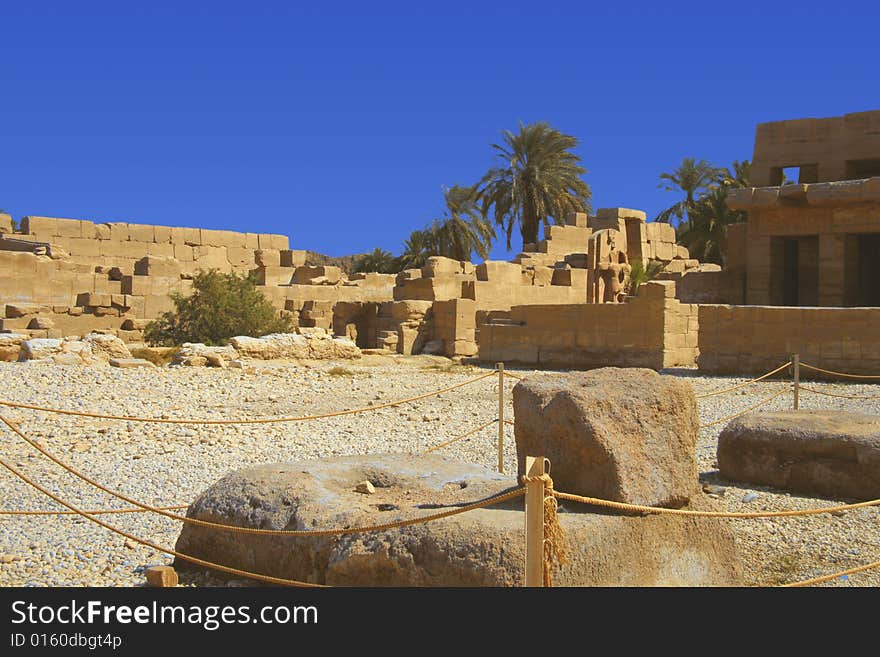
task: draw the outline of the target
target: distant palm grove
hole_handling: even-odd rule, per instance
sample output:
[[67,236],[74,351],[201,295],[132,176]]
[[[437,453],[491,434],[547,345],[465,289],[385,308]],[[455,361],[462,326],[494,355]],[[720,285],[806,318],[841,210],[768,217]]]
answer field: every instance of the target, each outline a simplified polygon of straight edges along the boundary
[[[498,163],[473,185],[443,188],[445,207],[443,215],[432,220],[423,228],[414,230],[404,242],[402,253],[396,256],[380,248],[356,257],[353,271],[389,273],[421,267],[430,256],[444,256],[459,260],[471,260],[473,253],[485,261],[500,228],[510,251],[514,231],[518,229],[524,245],[538,242],[540,228],[561,223],[568,212],[591,212],[591,189],[583,177],[586,172],[580,157],[571,151],[580,143],[577,138],[562,133],[544,121],[528,124],[520,123],[518,132],[504,131],[501,143],[491,145]],[[677,168],[660,176],[662,187],[683,194],[682,199],[658,215],[654,220],[672,223],[676,219],[678,242],[690,249],[691,256],[705,262],[723,263],[723,248],[727,225],[743,220],[742,213],[729,210],[725,203],[727,187],[748,185],[749,162],[735,162],[730,170],[716,167],[703,160],[685,159]]]

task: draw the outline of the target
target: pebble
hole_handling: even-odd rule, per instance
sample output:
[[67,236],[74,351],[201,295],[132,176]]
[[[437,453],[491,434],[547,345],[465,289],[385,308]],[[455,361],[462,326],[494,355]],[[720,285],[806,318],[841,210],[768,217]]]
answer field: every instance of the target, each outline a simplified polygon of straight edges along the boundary
[[757,499],[758,495],[755,493],[749,493],[744,496],[743,496],[741,501],[744,503],[749,503]]

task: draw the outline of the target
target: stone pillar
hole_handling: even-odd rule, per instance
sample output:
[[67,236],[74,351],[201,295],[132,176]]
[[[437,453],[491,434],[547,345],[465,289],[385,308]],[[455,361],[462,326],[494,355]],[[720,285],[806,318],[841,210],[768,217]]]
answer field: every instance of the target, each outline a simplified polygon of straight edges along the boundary
[[750,305],[770,305],[770,280],[771,260],[770,237],[750,235],[746,255],[747,284],[746,295],[746,303]]
[[845,267],[846,261],[845,256],[846,234],[820,234],[819,239],[819,281],[818,306],[843,306],[845,301]]

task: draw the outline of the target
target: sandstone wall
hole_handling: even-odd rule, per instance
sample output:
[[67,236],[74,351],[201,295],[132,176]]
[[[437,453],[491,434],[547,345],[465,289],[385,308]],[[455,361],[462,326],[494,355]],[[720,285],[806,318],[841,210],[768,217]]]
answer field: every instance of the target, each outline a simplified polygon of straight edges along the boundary
[[478,327],[479,359],[489,362],[501,361],[552,367],[582,367],[625,366],[658,368],[694,365],[697,353],[698,329],[697,306],[683,303],[674,298],[675,284],[668,281],[655,281],[641,286],[638,296],[623,304],[581,304],[514,306],[506,317],[492,319]]
[[751,172],[751,179],[756,186],[780,185],[782,168],[801,167],[800,183],[820,182],[862,178],[867,177],[864,166],[872,161],[875,168],[880,157],[880,111],[875,110],[819,119],[811,118],[764,123],[757,126]]
[[[788,360],[792,353],[798,352],[802,361],[830,370],[861,374],[880,374],[880,308],[809,308],[766,306],[699,305],[699,368],[708,372],[757,374],[771,370]],[[802,368],[802,376],[812,376],[808,370]]]

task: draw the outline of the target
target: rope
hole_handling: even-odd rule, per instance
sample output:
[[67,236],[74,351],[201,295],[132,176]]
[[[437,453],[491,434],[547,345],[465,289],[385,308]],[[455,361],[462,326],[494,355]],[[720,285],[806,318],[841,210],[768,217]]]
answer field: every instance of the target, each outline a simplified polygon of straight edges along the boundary
[[505,370],[504,372],[504,376],[506,377],[510,377],[516,380],[523,380],[525,377],[513,373],[509,371]]
[[802,587],[825,582],[847,575],[863,572],[880,566],[880,560],[861,566],[827,575],[799,581],[783,585],[783,587]]
[[775,369],[761,376],[727,388],[716,390],[711,392],[696,396],[697,399],[705,398],[736,390],[738,389],[767,378],[777,373],[792,364],[791,361],[789,361]]
[[831,375],[838,376],[860,379],[880,379],[880,375],[863,375],[838,372],[821,368],[802,362],[801,361],[800,366],[805,367],[812,370]]
[[114,533],[140,544],[200,566],[214,569],[234,575],[268,583],[290,586],[303,587],[323,587],[323,585],[275,577],[251,572],[211,562],[179,552],[175,550],[163,547],[151,541],[140,538],[128,532],[118,528],[80,509],[57,496],[10,465],[0,458],[0,465],[8,470],[14,475],[50,498],[57,503],[67,508],[74,513],[83,517]]
[[759,512],[734,512],[702,511],[637,505],[554,491],[554,495],[558,498],[596,506],[611,508],[623,511],[704,517],[752,519],[760,518],[783,517],[804,516],[835,512],[880,505],[880,499],[876,499],[858,503],[828,507],[802,510],[769,511]]
[[699,425],[699,429],[710,427],[730,420],[741,416],[759,407],[788,392],[788,389],[784,389],[735,414],[704,424]]
[[[78,515],[73,511],[28,510],[0,510],[0,515],[40,516],[57,515]],[[136,513],[141,513],[149,511],[148,509],[136,508],[129,508],[127,509],[112,509],[90,510],[84,512],[93,515],[117,514]],[[173,510],[186,509],[190,505],[174,505],[176,506],[156,507],[162,510]]]
[[50,413],[100,419],[129,421],[151,423],[174,424],[228,425],[239,424],[258,424],[296,422],[335,417],[378,410],[438,395],[479,381],[495,375],[495,372],[490,372],[476,378],[441,389],[404,399],[378,405],[305,416],[289,417],[240,419],[226,420],[209,420],[150,418],[131,416],[109,415],[80,411],[51,408],[0,400],[0,406],[40,411]]
[[542,548],[543,576],[543,586],[552,587],[552,572],[554,567],[561,566],[567,562],[567,551],[564,532],[558,519],[558,505],[553,487],[553,481],[548,472],[537,476],[522,476],[521,481],[525,484],[532,482],[542,482],[544,491],[543,502],[543,528],[544,538]]
[[447,511],[417,518],[392,522],[373,526],[325,530],[277,530],[243,527],[222,524],[174,514],[144,503],[108,488],[60,460],[26,435],[1,414],[0,420],[27,443],[66,471],[105,493],[147,511],[189,524],[249,535],[300,536],[332,536],[379,531],[428,522],[466,512],[512,499],[524,493],[524,489],[518,489]]
[[497,418],[494,419],[459,436],[434,446],[426,450],[423,454],[427,454],[435,451],[473,435],[497,422]]
[[513,426],[515,426],[515,422],[510,420],[505,419],[504,422],[506,424]]
[[844,395],[846,394],[833,393],[817,390],[806,386],[800,385],[800,390],[804,390],[816,394],[832,397],[861,400],[872,399],[878,399],[880,396]]

